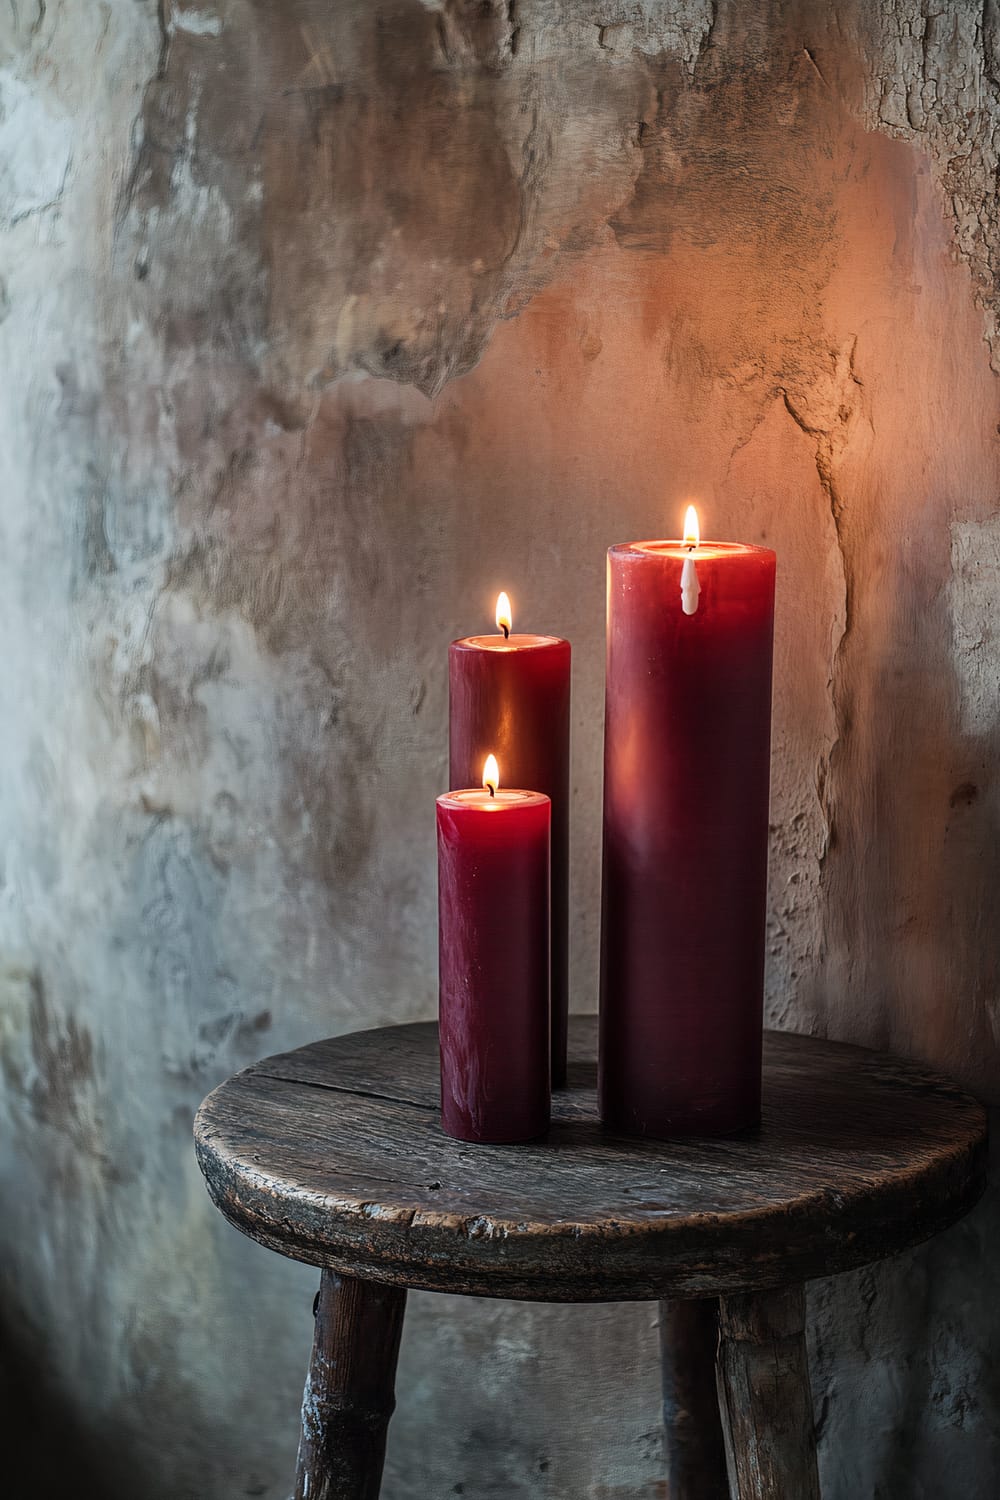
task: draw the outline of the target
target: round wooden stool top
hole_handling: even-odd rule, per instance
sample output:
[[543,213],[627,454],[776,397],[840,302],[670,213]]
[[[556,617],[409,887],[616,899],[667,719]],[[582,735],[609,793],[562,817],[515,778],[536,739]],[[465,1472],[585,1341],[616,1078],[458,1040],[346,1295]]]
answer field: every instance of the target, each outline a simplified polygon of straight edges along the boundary
[[439,1122],[437,1027],[428,1022],[336,1037],[259,1063],[225,1082],[204,1101],[195,1124],[198,1158],[216,1206],[243,1233],[286,1256],[367,1280],[420,1289],[552,1301],[583,1301],[702,1297],[785,1285],[878,1260],[931,1236],[965,1214],[984,1189],[987,1123],[983,1107],[945,1078],[915,1064],[855,1047],[784,1033],[765,1035],[763,1124],[759,1133],[734,1139],[653,1142],[615,1136],[601,1129],[596,1107],[596,1019],[582,1016],[571,1022],[569,1088],[553,1098],[553,1122],[547,1141],[525,1146],[472,1146],[445,1137]]

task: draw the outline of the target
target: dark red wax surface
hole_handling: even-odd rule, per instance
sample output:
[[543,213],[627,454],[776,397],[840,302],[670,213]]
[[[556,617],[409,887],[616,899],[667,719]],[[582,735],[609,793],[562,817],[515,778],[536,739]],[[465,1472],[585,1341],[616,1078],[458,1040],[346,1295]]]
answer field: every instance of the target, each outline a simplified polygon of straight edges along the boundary
[[681,543],[638,543],[609,550],[602,923],[600,1090],[603,1119],[615,1129],[661,1138],[686,1134],[724,1134],[759,1124],[763,972],[765,935],[775,554],[765,549],[705,542],[693,552],[701,590],[697,612],[685,617],[681,607],[681,570],[688,551]]
[[486,791],[453,792],[438,799],[440,1041],[443,1127],[448,1134],[467,1141],[501,1143],[531,1140],[548,1130],[550,1106],[550,800],[540,793],[500,790],[492,800]]
[[514,634],[507,641],[501,634],[473,637],[453,642],[449,652],[450,720],[450,785],[479,786],[487,754],[497,755],[502,786],[516,786],[545,793],[552,802],[551,897],[552,927],[552,1082],[557,1088],[565,1082],[568,999],[568,917],[570,689],[571,650],[569,642],[556,637]]

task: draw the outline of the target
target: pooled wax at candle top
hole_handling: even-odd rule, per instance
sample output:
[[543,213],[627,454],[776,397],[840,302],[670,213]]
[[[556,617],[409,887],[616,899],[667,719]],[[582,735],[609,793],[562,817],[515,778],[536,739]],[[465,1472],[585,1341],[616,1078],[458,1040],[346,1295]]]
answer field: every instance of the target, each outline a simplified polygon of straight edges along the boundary
[[[662,608],[686,627],[689,636],[693,628],[704,629],[707,616],[714,617],[721,611],[738,615],[756,614],[757,582],[770,577],[773,592],[774,552],[755,545],[709,541],[693,546],[681,540],[652,540],[618,544],[609,549],[609,561],[616,573],[613,591],[641,589],[647,595],[645,607],[654,609],[654,618]],[[691,611],[685,609],[682,594],[686,584]],[[697,581],[697,598],[692,592]]]
[[641,553],[695,563],[758,553],[768,557],[772,556],[769,550],[748,544],[708,541],[702,541],[698,512],[694,504],[689,504],[685,515],[683,536],[680,540],[654,539],[615,545],[609,550],[613,554]]
[[693,545],[683,540],[647,540],[629,543],[618,544],[611,549],[615,554],[624,553],[652,554],[681,561],[690,557],[698,562],[756,554],[771,556],[770,550],[750,544],[704,541]]
[[502,788],[491,794],[488,788],[481,789],[465,789],[444,794],[437,799],[439,805],[455,810],[468,809],[490,812],[499,812],[509,808],[541,803],[549,801],[547,796],[527,790]]
[[456,648],[474,650],[488,650],[500,652],[531,650],[563,645],[561,638],[531,634],[512,634],[506,637],[501,635],[483,635],[464,638],[452,643]]
[[478,635],[461,639],[453,643],[456,648],[505,652],[514,652],[564,646],[562,638],[528,633],[512,634],[513,613],[510,599],[504,590],[497,597],[495,615],[498,635]]

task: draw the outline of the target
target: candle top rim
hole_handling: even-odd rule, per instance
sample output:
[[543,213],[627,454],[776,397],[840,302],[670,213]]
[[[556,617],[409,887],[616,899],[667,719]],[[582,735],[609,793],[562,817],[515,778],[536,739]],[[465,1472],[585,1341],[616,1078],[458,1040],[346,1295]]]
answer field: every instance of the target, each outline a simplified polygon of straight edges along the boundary
[[563,638],[555,636],[529,633],[512,633],[508,638],[499,633],[478,635],[456,639],[451,643],[453,648],[471,651],[480,650],[490,650],[500,652],[508,652],[514,650],[540,650],[569,643]]
[[486,788],[472,788],[452,790],[439,796],[436,800],[438,805],[452,809],[470,809],[492,812],[516,807],[539,806],[550,803],[551,799],[545,794],[529,790],[501,786],[492,797]]
[[730,556],[756,556],[762,558],[773,558],[777,556],[772,549],[754,544],[714,541],[707,538],[694,547],[680,539],[650,539],[640,541],[615,544],[608,549],[609,553],[618,556],[657,556],[680,560],[691,557],[695,562],[713,560]]

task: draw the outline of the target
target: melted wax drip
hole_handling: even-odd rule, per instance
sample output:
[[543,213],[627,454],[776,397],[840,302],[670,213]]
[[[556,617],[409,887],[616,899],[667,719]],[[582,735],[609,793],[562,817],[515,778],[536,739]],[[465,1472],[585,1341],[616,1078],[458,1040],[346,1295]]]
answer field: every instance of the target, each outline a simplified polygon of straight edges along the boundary
[[695,561],[691,555],[684,559],[681,577],[681,592],[682,608],[685,615],[692,615],[697,611],[700,592],[700,588]]

